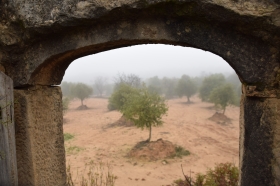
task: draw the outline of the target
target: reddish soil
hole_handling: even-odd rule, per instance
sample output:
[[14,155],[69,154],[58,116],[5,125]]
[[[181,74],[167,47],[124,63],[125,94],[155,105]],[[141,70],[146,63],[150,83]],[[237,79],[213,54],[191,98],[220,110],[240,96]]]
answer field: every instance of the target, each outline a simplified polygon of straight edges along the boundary
[[221,113],[216,112],[214,115],[209,118],[209,120],[211,120],[219,124],[225,124],[223,125],[230,124],[231,124],[231,119],[229,118],[225,115]]
[[82,105],[78,107],[77,110],[85,110],[90,109],[86,106],[88,105]]
[[175,154],[176,154],[175,148],[176,146],[169,141],[158,139],[159,140],[148,142],[148,143],[145,141],[140,142],[134,147],[131,150],[128,154],[128,157],[134,158],[136,161],[139,160],[145,160],[150,161],[163,160],[166,158],[170,157]]
[[164,159],[167,161],[159,160],[152,161],[144,160],[138,160],[134,158],[129,158],[128,154],[136,144],[147,139],[149,134],[148,130],[143,130],[127,124],[123,125],[120,123],[121,113],[114,111],[108,112],[107,107],[108,99],[94,98],[83,101],[90,108],[86,110],[77,110],[80,104],[80,100],[75,100],[70,103],[70,109],[65,115],[64,133],[74,134],[74,138],[65,142],[67,155],[66,156],[67,164],[71,166],[74,179],[78,173],[83,175],[85,164],[93,160],[95,162],[108,162],[112,165],[113,173],[118,177],[115,186],[125,186],[129,185],[138,186],[154,186],[169,185],[175,180],[183,177],[181,169],[181,163],[186,173],[192,170],[192,174],[200,172],[204,173],[208,168],[212,168],[218,163],[232,162],[238,165],[239,143],[239,107],[228,107],[225,113],[227,117],[231,119],[231,123],[225,125],[217,124],[217,122],[208,119],[217,112],[211,108],[213,104],[202,102],[197,98],[192,98],[193,104],[186,104],[187,99],[174,99],[167,102],[169,106],[168,115],[163,117],[164,122],[163,126],[152,129],[152,142],[160,139],[167,140],[190,151],[191,154],[182,158]]

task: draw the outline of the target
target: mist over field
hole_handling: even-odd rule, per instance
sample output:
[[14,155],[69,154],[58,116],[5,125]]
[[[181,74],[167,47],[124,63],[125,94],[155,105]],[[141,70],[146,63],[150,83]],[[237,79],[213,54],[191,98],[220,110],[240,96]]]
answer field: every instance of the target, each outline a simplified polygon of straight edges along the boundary
[[135,74],[144,80],[151,77],[156,76],[160,78],[167,77],[173,78],[171,77],[179,78],[184,74],[188,75],[192,77],[199,76],[205,76],[216,73],[222,73],[227,76],[235,72],[230,65],[220,57],[212,53],[197,49],[186,47],[156,44],[150,44],[148,45],[141,45],[117,49],[88,56],[83,57],[76,60],[69,66],[65,74],[63,81],[76,82],[83,82],[87,84],[92,84],[97,77],[106,77],[108,83],[113,83],[113,79],[119,74]]
[[113,169],[112,177],[116,179],[116,185],[136,185],[141,186],[170,185],[181,179],[182,175],[182,166],[191,170],[193,175],[206,173],[206,171],[218,165],[224,167],[228,165],[233,167],[230,177],[236,179],[228,181],[237,184],[238,180],[238,165],[234,163],[239,161],[239,109],[241,90],[241,83],[234,70],[220,57],[211,53],[192,48],[162,45],[138,45],[104,52],[75,60],[69,67],[66,72],[61,86],[62,94],[65,147],[67,164],[71,166],[71,170],[75,184],[78,184],[79,177],[86,175],[103,175],[91,171],[87,166],[94,166],[93,162],[107,161]]

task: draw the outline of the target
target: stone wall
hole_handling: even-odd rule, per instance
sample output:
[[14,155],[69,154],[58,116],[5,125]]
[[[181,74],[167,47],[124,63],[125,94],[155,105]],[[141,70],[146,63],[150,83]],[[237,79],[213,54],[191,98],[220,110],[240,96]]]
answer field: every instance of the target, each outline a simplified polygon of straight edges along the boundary
[[49,186],[53,185],[60,186],[64,185],[66,180],[66,175],[65,154],[63,132],[61,92],[60,87],[35,86],[25,89],[15,90],[15,111],[16,139],[17,159],[18,171],[19,185],[30,186],[38,186],[42,185]]
[[240,124],[240,185],[249,186],[259,185],[266,186],[279,186],[280,184],[280,136],[280,117],[279,119],[280,111],[280,100],[276,98],[265,98],[247,97],[243,95],[241,107]]

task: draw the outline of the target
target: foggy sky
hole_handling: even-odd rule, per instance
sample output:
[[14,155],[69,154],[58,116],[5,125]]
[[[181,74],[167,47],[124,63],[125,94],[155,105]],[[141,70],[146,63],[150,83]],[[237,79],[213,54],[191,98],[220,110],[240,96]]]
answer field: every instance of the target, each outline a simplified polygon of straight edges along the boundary
[[227,74],[235,72],[230,65],[220,57],[209,52],[192,48],[167,45],[149,45],[141,45],[116,49],[80,58],[72,62],[66,71],[63,81],[80,82],[91,84],[96,77],[100,76],[107,77],[108,81],[112,81],[114,76],[115,78],[118,73],[135,74],[139,76],[144,80],[150,77],[157,76],[160,78],[165,77],[180,77],[184,74],[186,74],[193,77],[211,73],[222,73]]

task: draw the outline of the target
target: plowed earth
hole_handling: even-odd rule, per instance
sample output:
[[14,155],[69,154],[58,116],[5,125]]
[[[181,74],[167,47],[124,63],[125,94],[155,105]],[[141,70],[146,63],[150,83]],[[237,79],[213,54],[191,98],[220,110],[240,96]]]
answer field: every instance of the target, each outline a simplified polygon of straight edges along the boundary
[[149,134],[147,130],[142,130],[128,124],[120,124],[121,113],[114,111],[108,111],[107,106],[108,100],[99,98],[91,98],[84,101],[89,109],[85,110],[76,110],[80,105],[80,100],[75,100],[70,103],[70,109],[64,116],[64,133],[74,134],[74,138],[65,142],[67,164],[71,165],[72,175],[75,179],[77,174],[86,174],[84,170],[85,164],[93,160],[95,162],[110,162],[113,174],[117,176],[116,186],[154,186],[169,185],[175,180],[180,178],[184,179],[181,168],[182,163],[185,173],[194,175],[199,172],[205,173],[208,168],[212,168],[218,163],[232,162],[238,166],[239,156],[239,107],[228,107],[225,114],[232,121],[226,124],[209,120],[216,112],[211,103],[202,102],[195,96],[192,104],[187,104],[187,98],[167,100],[169,108],[168,115],[163,117],[164,122],[163,126],[152,129],[152,142],[160,139],[167,140],[190,151],[191,154],[182,158],[175,158],[152,161],[140,160],[134,159],[127,156],[130,151],[138,142],[146,140]]

